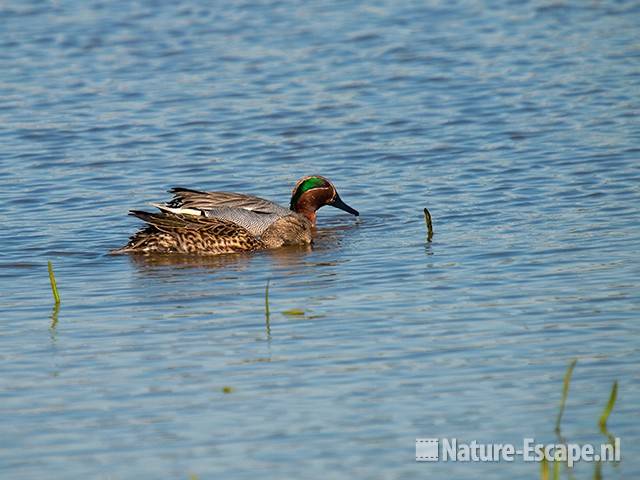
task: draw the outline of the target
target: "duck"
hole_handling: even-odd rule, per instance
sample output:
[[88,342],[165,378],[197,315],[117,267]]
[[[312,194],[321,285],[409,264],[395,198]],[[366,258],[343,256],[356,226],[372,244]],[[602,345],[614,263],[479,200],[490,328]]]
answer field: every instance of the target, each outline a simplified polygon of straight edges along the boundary
[[152,204],[159,212],[132,210],[128,213],[146,222],[146,226],[129,238],[128,244],[110,253],[180,254],[216,255],[230,253],[248,252],[297,245],[307,245],[312,243],[317,217],[317,210],[326,205],[340,209],[355,216],[359,216],[359,212],[345,203],[340,197],[334,185],[324,176],[312,175],[298,179],[292,191],[289,208],[256,196],[238,193],[214,191],[201,191],[187,188],[177,187],[168,190],[174,196],[169,202]]

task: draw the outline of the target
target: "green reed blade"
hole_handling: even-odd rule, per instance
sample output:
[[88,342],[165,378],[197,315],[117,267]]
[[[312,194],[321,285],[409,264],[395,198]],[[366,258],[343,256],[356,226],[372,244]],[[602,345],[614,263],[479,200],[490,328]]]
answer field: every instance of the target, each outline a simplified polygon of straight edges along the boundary
[[546,457],[543,457],[540,463],[541,469],[540,476],[541,480],[549,480],[549,466]]
[[600,462],[595,462],[595,466],[594,471],[593,480],[602,480],[602,463]]
[[267,340],[271,338],[270,319],[269,294],[269,286],[270,280],[267,280],[267,281],[265,289],[265,322]]
[[269,301],[269,286],[270,280],[267,280],[266,286],[265,289],[265,314],[267,319],[269,319],[270,314]]
[[56,281],[53,270],[52,263],[51,261],[48,261],[48,267],[49,277],[53,294],[54,300],[56,305],[60,304],[60,298],[57,287]]
[[599,420],[599,425],[601,430],[606,430],[606,425],[610,414],[614,407],[617,397],[618,384],[617,380],[613,383],[609,399],[601,416]]
[[566,402],[568,394],[571,377],[574,369],[578,359],[574,359],[569,365],[565,374],[563,385],[563,389],[560,407],[560,409],[556,420],[555,431],[558,432],[560,431],[560,425]]

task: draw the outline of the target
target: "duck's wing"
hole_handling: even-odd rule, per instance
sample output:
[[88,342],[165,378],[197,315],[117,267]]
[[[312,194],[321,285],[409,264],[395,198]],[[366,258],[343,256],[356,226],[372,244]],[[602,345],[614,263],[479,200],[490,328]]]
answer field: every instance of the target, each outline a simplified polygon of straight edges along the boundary
[[145,222],[161,231],[168,233],[177,229],[220,234],[224,236],[242,235],[248,233],[245,228],[232,222],[217,218],[209,218],[201,216],[184,215],[167,212],[154,213],[135,210],[131,210],[128,214],[141,219]]
[[207,192],[177,187],[168,191],[175,196],[163,206],[174,209],[197,210],[203,211],[218,208],[235,208],[242,209],[258,213],[283,215],[291,213],[288,209],[268,200],[256,196],[227,192]]
[[209,209],[178,207],[173,207],[162,204],[151,204],[163,212],[181,216],[198,217],[203,217],[232,222],[246,229],[252,234],[258,236],[262,234],[273,222],[282,217],[292,213],[288,211],[280,213],[268,213],[257,210],[249,210],[237,207],[214,207]]
[[262,242],[254,235],[245,228],[233,222],[218,218],[210,218],[202,216],[184,215],[164,211],[155,213],[133,210],[129,214],[139,218],[148,224],[147,227],[133,235],[126,246],[112,253],[141,252],[148,252],[169,253],[173,252],[186,253],[223,253],[252,250],[263,248]]

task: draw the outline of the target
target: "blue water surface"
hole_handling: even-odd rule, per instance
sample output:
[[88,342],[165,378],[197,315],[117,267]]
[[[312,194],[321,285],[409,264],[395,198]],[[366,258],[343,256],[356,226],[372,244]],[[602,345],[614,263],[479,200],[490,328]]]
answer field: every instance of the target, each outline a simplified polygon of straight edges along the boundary
[[[523,437],[555,443],[554,427],[567,363],[576,358],[561,434],[567,441],[598,444],[607,441],[596,425],[615,379],[619,382],[618,397],[607,428],[621,439],[622,462],[602,465],[603,479],[640,478],[640,322],[640,219],[640,84],[639,3],[630,1],[277,1],[11,1],[0,3],[0,384],[0,478],[127,478],[330,479],[379,478],[540,478],[540,465],[521,461],[492,463],[415,462],[415,438],[457,438],[459,442],[522,443]],[[316,172],[332,179],[344,200],[362,213],[358,219],[328,207],[320,211],[315,247],[209,258],[151,258],[108,255],[141,225],[126,212],[169,197],[164,191],[173,186],[254,193],[286,204],[297,178]],[[59,311],[53,308],[46,261],[53,261],[62,301]],[[595,465],[582,462],[572,470],[575,479],[594,479]],[[435,237],[426,243],[423,207],[433,214]],[[266,324],[264,289],[270,278],[270,318]]]

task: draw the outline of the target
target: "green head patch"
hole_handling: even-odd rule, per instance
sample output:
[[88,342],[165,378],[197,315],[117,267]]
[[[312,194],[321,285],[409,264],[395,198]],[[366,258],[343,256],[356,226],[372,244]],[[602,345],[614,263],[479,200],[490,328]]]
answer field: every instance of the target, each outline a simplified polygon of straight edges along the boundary
[[290,208],[293,210],[302,196],[305,192],[312,189],[321,187],[325,187],[329,185],[327,181],[321,178],[317,177],[310,177],[302,182],[298,187],[292,196],[291,201]]

